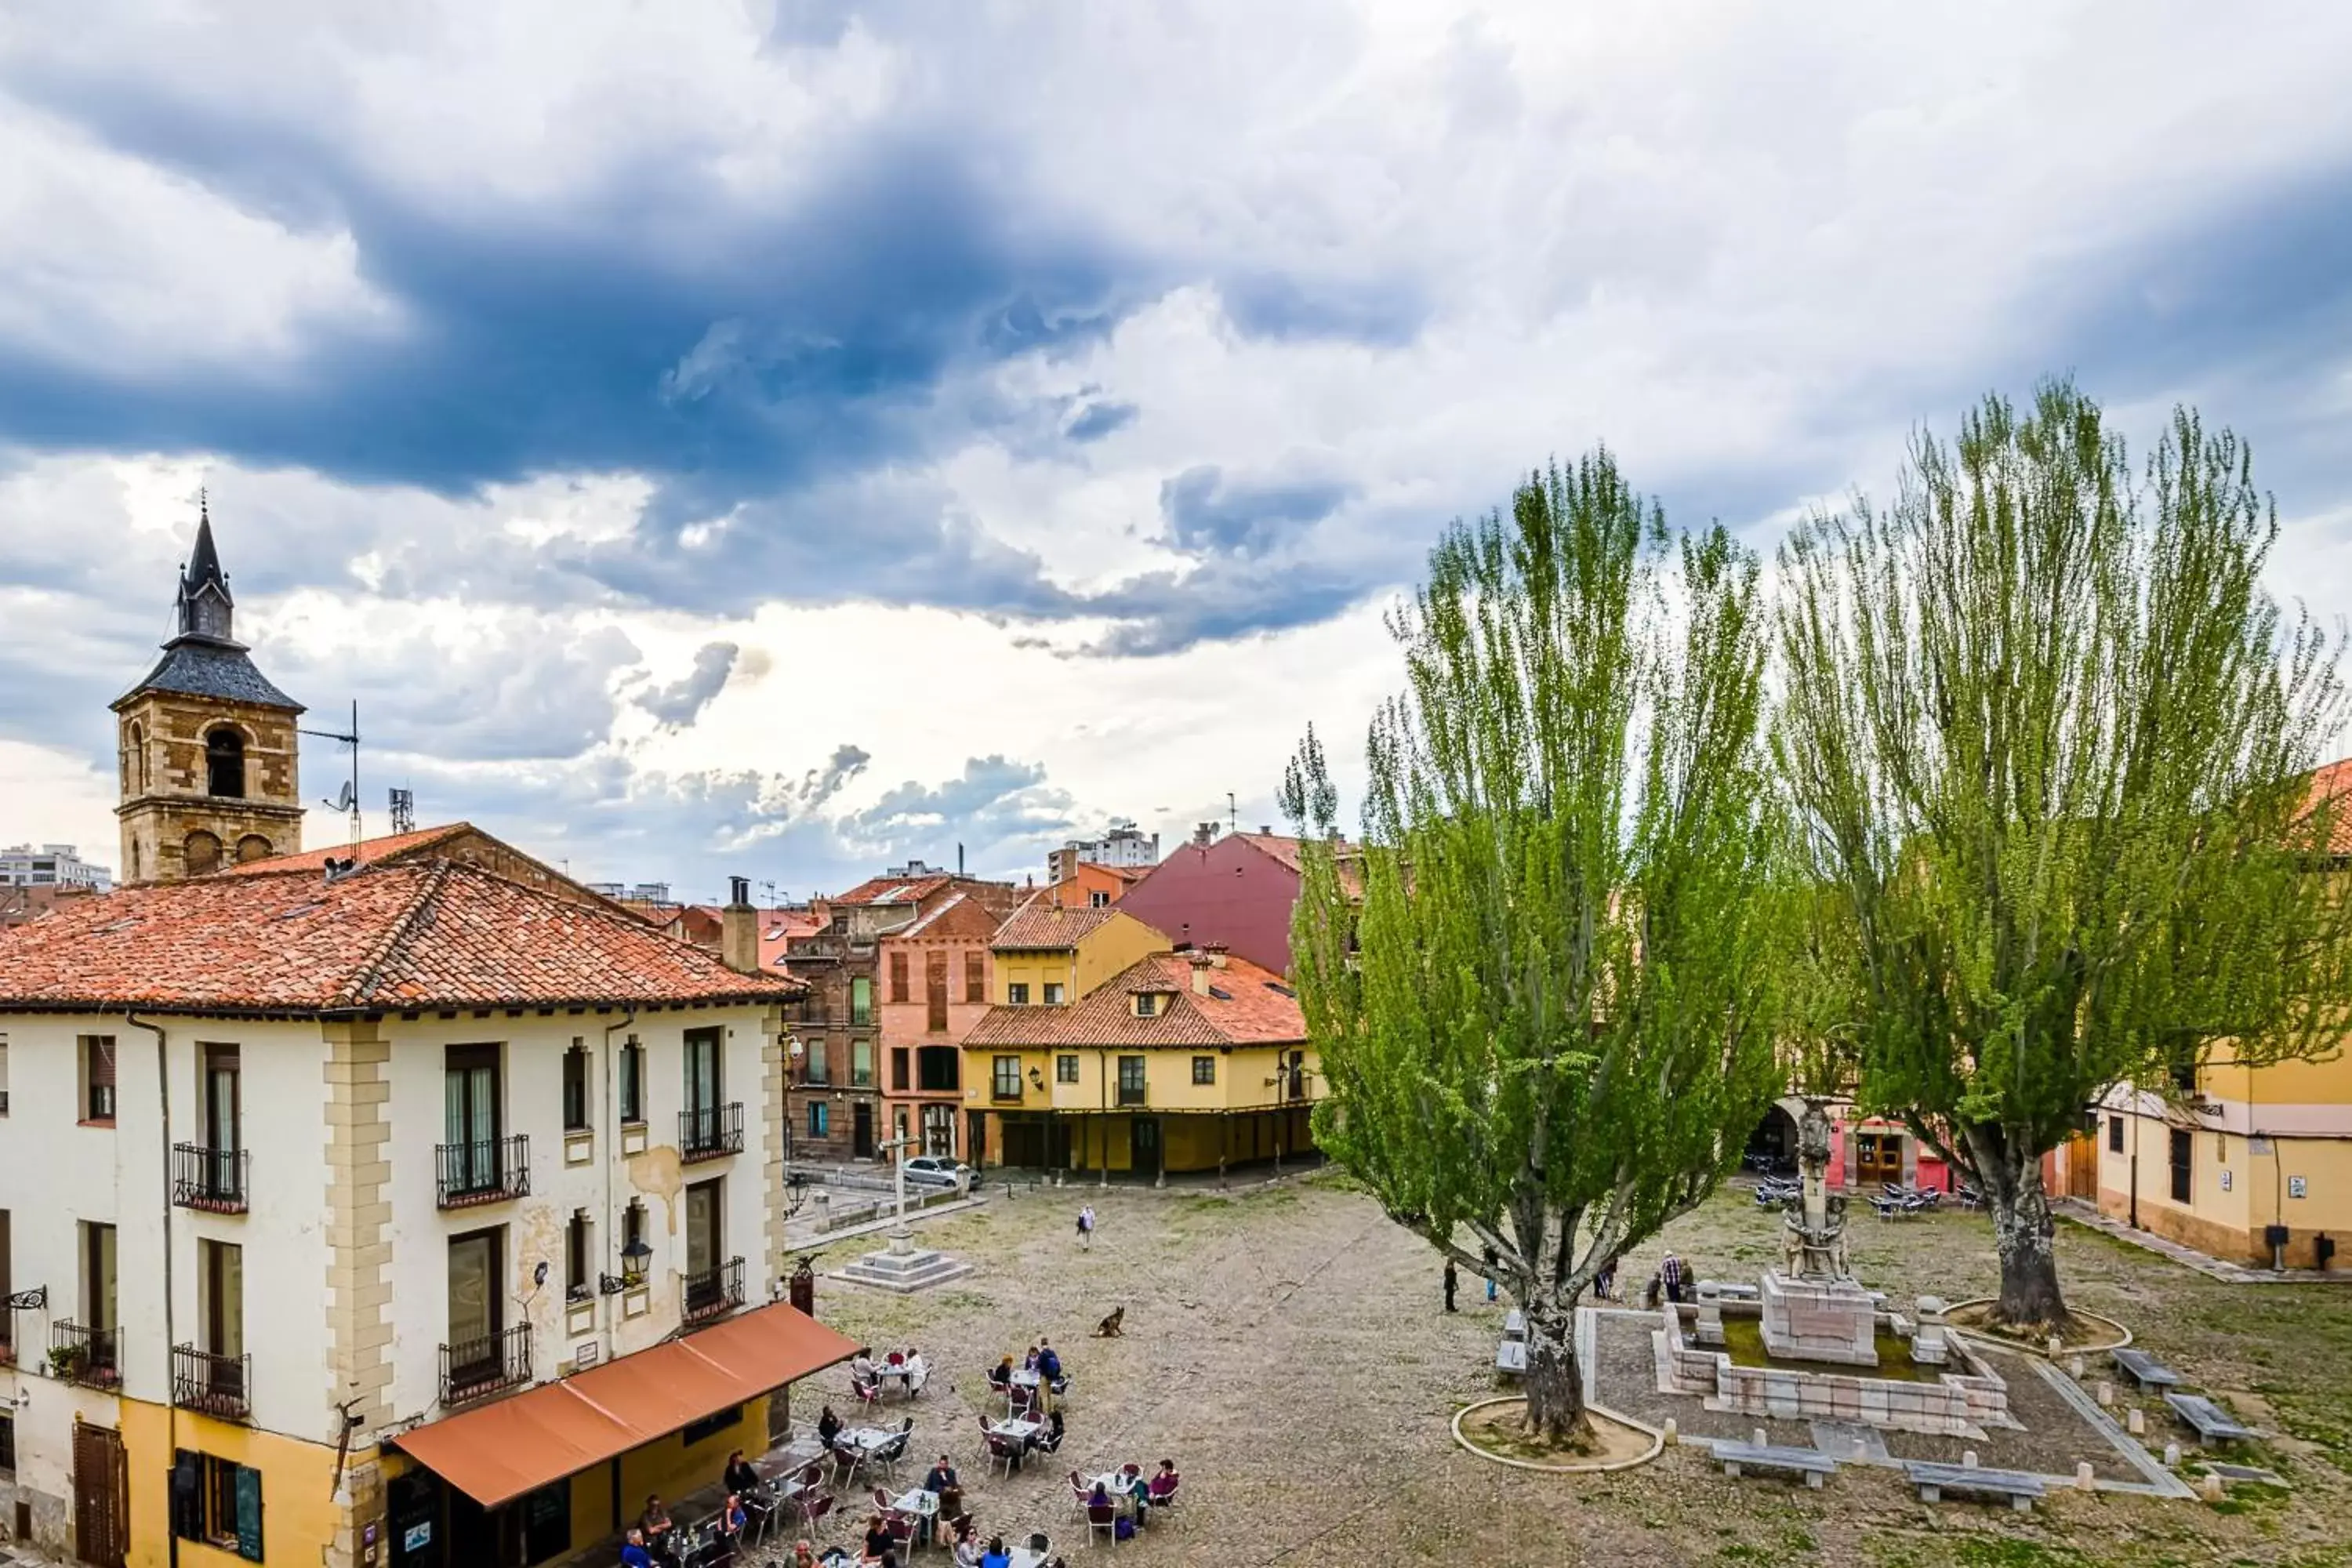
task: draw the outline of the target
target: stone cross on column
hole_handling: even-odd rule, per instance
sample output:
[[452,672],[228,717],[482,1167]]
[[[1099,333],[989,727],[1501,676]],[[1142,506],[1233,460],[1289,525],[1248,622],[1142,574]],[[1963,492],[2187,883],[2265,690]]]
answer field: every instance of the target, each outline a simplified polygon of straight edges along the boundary
[[908,1236],[905,1210],[904,1151],[913,1144],[914,1140],[903,1134],[898,1138],[878,1145],[878,1150],[892,1152],[895,1186],[895,1213],[896,1222],[892,1234],[894,1238]]

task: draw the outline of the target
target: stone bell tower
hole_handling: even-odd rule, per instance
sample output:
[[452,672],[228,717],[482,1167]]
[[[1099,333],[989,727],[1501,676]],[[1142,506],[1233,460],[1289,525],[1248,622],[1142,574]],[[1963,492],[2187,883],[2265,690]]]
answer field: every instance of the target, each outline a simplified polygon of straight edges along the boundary
[[230,864],[299,851],[303,809],[299,787],[297,720],[304,709],[261,675],[233,634],[234,603],[204,506],[192,555],[180,574],[175,632],[152,671],[111,706],[118,717],[122,879],[131,883],[176,880],[212,873]]

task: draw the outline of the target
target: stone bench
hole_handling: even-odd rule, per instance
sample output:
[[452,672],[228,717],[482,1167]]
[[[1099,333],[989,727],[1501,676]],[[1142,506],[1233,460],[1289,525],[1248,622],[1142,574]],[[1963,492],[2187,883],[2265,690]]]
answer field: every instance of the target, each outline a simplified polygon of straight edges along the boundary
[[2125,1348],[2111,1352],[2111,1359],[2119,1369],[2134,1379],[2143,1393],[2154,1388],[2169,1388],[2178,1384],[2179,1376],[2151,1354],[2140,1350]]
[[1802,1476],[1809,1488],[1820,1490],[1827,1478],[1839,1468],[1839,1460],[1816,1449],[1717,1440],[1713,1446],[1714,1456],[1723,1466],[1726,1476],[1738,1479],[1745,1469]]
[[1527,1371],[1528,1345],[1522,1340],[1506,1340],[1499,1345],[1495,1363],[1496,1372],[1504,1376],[1525,1377]]
[[2043,1479],[2029,1473],[1919,1461],[1906,1461],[1904,1467],[1908,1482],[1916,1487],[1922,1502],[1938,1502],[1945,1492],[2008,1501],[2016,1511],[2030,1512],[2034,1500],[2046,1495]]
[[2227,1442],[2258,1437],[2260,1433],[2238,1422],[2226,1411],[2210,1400],[2200,1395],[2169,1393],[2165,1395],[2166,1403],[2182,1421],[2196,1430],[2200,1443]]

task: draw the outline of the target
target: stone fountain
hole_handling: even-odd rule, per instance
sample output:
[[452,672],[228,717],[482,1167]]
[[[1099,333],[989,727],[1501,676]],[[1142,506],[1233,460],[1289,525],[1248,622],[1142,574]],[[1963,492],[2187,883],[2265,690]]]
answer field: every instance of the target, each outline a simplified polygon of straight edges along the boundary
[[1762,1338],[1770,1355],[1789,1360],[1875,1367],[1877,1305],[1871,1292],[1853,1278],[1848,1266],[1843,1231],[1846,1221],[1846,1196],[1826,1192],[1826,1171],[1831,1151],[1830,1128],[1824,1102],[1809,1097],[1799,1131],[1802,1187],[1798,1203],[1783,1215],[1781,1268],[1766,1269],[1761,1279]]

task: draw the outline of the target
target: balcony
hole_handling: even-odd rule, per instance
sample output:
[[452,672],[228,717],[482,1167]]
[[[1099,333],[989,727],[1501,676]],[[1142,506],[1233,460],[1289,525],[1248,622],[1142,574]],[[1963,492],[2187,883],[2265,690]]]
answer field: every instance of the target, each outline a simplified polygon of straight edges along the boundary
[[743,1103],[732,1102],[723,1105],[688,1109],[679,1113],[678,1145],[682,1163],[694,1163],[740,1153],[743,1147]]
[[440,1403],[446,1407],[509,1387],[528,1384],[531,1379],[530,1324],[521,1322],[509,1329],[481,1338],[439,1346]]
[[682,1321],[690,1325],[711,1321],[744,1305],[744,1259],[739,1257],[706,1271],[682,1275],[681,1312]]
[[247,1152],[239,1149],[217,1149],[184,1143],[173,1145],[172,1155],[172,1202],[176,1205],[216,1213],[245,1213],[248,1208]]
[[444,1209],[463,1208],[526,1196],[530,1191],[527,1134],[516,1134],[505,1139],[436,1144],[436,1184],[438,1206]]
[[215,1354],[184,1343],[173,1348],[173,1399],[177,1405],[224,1420],[241,1421],[250,1416],[251,1355],[228,1356]]
[[50,1349],[48,1354],[50,1372],[59,1380],[94,1388],[111,1389],[120,1385],[119,1330],[89,1328],[61,1320],[52,1324]]

